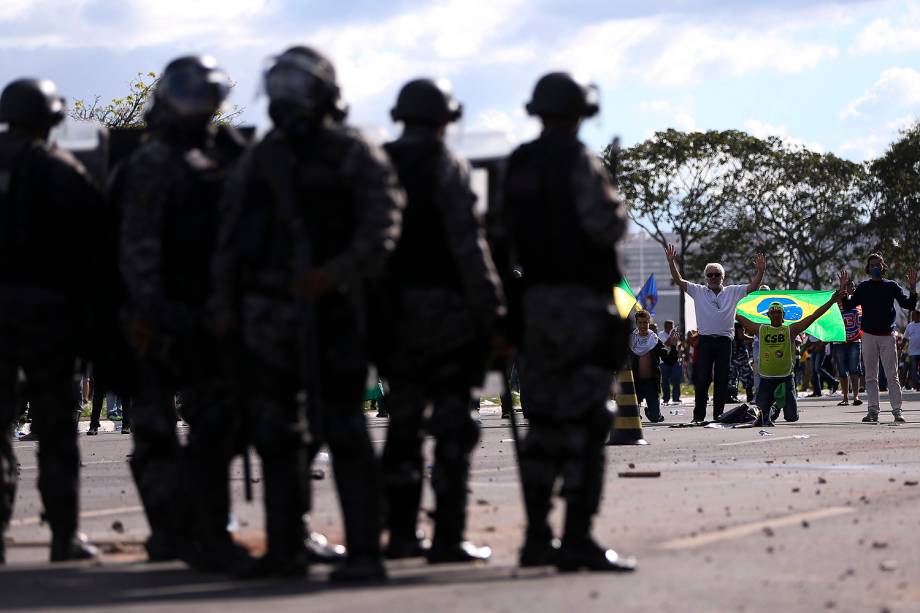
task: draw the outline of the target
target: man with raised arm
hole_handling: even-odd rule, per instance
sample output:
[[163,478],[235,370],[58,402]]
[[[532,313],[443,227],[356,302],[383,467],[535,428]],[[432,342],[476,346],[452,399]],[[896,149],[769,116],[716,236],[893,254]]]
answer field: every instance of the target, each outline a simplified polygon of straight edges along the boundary
[[[896,317],[895,302],[908,311],[914,309],[917,303],[917,270],[909,266],[906,277],[909,293],[895,281],[883,278],[887,266],[881,255],[874,253],[867,257],[866,271],[871,277],[860,283],[852,294],[842,298],[841,308],[850,309],[862,306],[863,355],[868,403],[868,411],[862,422],[877,423],[879,412],[879,358],[888,382],[889,398],[895,423],[905,423],[901,409],[902,399],[901,387],[898,377],[898,356],[894,331]],[[850,278],[847,270],[842,270],[839,276],[841,292],[845,291]]]
[[785,396],[784,417],[786,421],[793,422],[798,420],[794,377],[795,353],[794,338],[825,314],[837,300],[836,290],[828,301],[810,315],[796,322],[785,325],[785,309],[779,301],[769,304],[768,314],[771,324],[758,324],[739,314],[734,316],[746,331],[754,335],[759,341],[759,366],[760,382],[756,394],[756,403],[762,414],[760,426],[774,426],[771,410],[776,389],[785,383]]
[[695,401],[693,422],[705,422],[709,387],[714,381],[713,416],[716,420],[722,413],[728,397],[728,380],[732,343],[734,335],[734,315],[737,303],[748,294],[760,286],[766,266],[765,254],[757,254],[754,261],[756,273],[748,285],[723,285],[725,271],[720,263],[708,263],[704,269],[706,285],[696,284],[683,279],[676,265],[677,249],[670,243],[665,250],[673,282],[694,299],[696,317],[700,336],[696,351],[697,355],[694,370]]

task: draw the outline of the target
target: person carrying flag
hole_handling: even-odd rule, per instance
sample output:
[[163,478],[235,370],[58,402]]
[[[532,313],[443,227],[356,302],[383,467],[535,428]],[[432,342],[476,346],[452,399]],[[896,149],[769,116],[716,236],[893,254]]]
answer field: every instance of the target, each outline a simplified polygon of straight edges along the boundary
[[760,384],[756,392],[756,403],[761,412],[761,423],[756,425],[772,426],[774,417],[771,413],[775,391],[779,386],[785,384],[785,405],[783,409],[784,419],[788,422],[799,421],[793,375],[796,354],[794,343],[794,338],[822,316],[836,303],[838,292],[835,291],[827,302],[810,315],[788,325],[784,325],[785,317],[784,306],[777,300],[770,304],[767,314],[771,324],[758,324],[736,312],[735,318],[747,332],[759,339],[759,364]]

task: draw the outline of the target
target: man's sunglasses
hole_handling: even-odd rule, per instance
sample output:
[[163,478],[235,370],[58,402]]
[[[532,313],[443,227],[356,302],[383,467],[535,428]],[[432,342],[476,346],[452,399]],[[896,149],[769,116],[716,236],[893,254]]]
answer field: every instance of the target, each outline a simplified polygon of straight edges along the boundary
[[722,273],[716,272],[711,272],[704,275],[708,278],[715,278],[722,277]]

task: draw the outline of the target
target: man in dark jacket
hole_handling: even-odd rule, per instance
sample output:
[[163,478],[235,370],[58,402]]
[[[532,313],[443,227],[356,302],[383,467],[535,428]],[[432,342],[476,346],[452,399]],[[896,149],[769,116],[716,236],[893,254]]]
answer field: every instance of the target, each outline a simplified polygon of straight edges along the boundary
[[[389,531],[388,558],[414,557],[424,553],[415,533],[424,473],[422,449],[425,430],[437,439],[431,482],[435,495],[435,530],[431,548],[426,553],[429,563],[486,560],[491,553],[488,547],[477,547],[463,539],[466,520],[467,486],[472,452],[479,438],[479,426],[470,415],[470,388],[482,384],[494,322],[503,310],[500,283],[474,211],[476,197],[471,188],[468,166],[452,154],[443,141],[448,124],[461,118],[461,105],[455,100],[445,82],[419,78],[403,86],[391,116],[405,125],[401,138],[385,145],[408,195],[401,238],[388,265],[384,293],[391,317],[383,324],[393,337],[381,366],[390,386],[388,401],[390,421],[383,461]],[[423,415],[430,402],[433,410],[426,421]]]
[[[613,312],[611,288],[620,280],[616,246],[626,227],[625,205],[597,159],[576,136],[582,119],[598,113],[596,88],[579,82],[567,73],[550,73],[539,80],[526,110],[541,119],[544,128],[540,138],[517,148],[509,159],[504,188],[503,214],[508,246],[497,252],[510,254],[511,263],[522,269],[523,297],[514,312],[522,313],[524,367],[520,384],[526,393],[530,427],[519,449],[528,526],[520,560],[522,567],[553,563],[561,570],[632,570],[636,563],[598,545],[591,536],[591,524],[599,506],[603,483],[605,442],[611,426],[611,415],[606,406],[615,370],[627,357],[623,339],[610,340],[621,327]],[[560,549],[556,552],[547,518],[556,479],[564,478],[562,493],[567,502],[564,532]],[[501,268],[507,279],[507,262]]]
[[0,426],[4,430],[0,440],[0,564],[4,561],[3,535],[9,527],[19,472],[9,436],[22,408],[16,393],[18,370],[26,375],[25,397],[29,400],[32,430],[38,441],[39,489],[44,508],[43,517],[51,529],[51,561],[93,558],[98,552],[78,534],[79,457],[71,391],[76,356],[85,358],[86,304],[79,282],[88,268],[94,276],[100,267],[87,256],[85,245],[97,244],[94,229],[100,227],[103,210],[101,194],[82,165],[71,155],[47,142],[51,128],[65,116],[64,103],[51,80],[21,79],[10,83],[0,95],[0,121],[10,128],[0,135]]
[[[898,356],[895,334],[895,303],[907,310],[915,309],[917,302],[917,272],[915,268],[908,268],[906,279],[909,292],[893,280],[883,279],[887,266],[881,255],[873,253],[867,257],[866,271],[871,277],[860,283],[853,294],[842,299],[840,304],[844,310],[862,306],[862,348],[865,371],[866,390],[868,398],[867,414],[861,421],[868,423],[877,423],[880,410],[879,403],[879,363],[880,359],[888,382],[889,398],[895,423],[905,423],[902,411],[902,392],[898,376]],[[840,272],[840,290],[845,293],[850,274],[845,270]]]

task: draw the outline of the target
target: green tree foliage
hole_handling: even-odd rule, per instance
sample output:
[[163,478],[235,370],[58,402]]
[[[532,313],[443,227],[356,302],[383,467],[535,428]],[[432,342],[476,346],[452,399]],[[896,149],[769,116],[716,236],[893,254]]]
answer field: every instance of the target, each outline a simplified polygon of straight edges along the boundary
[[882,156],[870,163],[871,182],[868,192],[873,201],[873,211],[871,227],[875,236],[874,248],[885,256],[887,262],[891,265],[893,274],[901,275],[909,265],[916,267],[920,260],[920,122],[901,132],[899,137]]
[[[138,73],[128,84],[128,92],[124,97],[112,99],[109,103],[102,103],[102,97],[97,95],[90,103],[83,99],[76,99],[71,106],[70,115],[73,119],[80,121],[95,121],[109,128],[142,128],[146,126],[144,114],[150,97],[155,90],[158,80],[158,73],[152,72]],[[214,123],[235,125],[239,121],[244,109],[234,104],[230,109],[222,109],[214,117]]]

